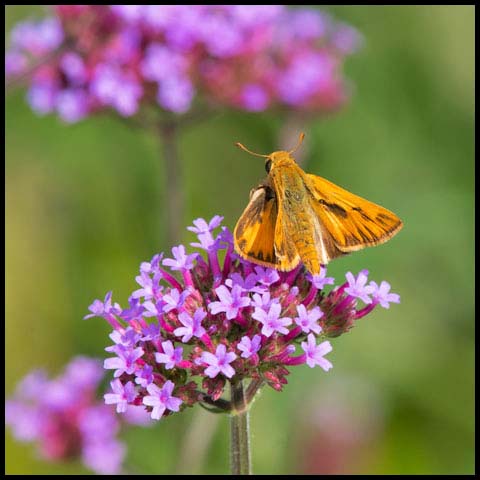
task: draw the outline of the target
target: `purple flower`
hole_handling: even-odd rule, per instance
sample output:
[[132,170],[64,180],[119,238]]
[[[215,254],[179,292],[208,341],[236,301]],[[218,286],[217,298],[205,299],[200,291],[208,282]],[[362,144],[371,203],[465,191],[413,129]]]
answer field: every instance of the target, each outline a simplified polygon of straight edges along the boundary
[[119,345],[133,349],[140,338],[140,336],[135,330],[129,327],[122,333],[115,329],[109,336],[115,345],[104,349],[108,352],[117,352],[117,345]]
[[125,445],[114,439],[110,439],[107,441],[93,441],[85,445],[82,454],[82,459],[86,466],[101,475],[114,475],[121,474],[122,464],[126,451]]
[[5,74],[7,77],[19,75],[24,71],[28,64],[26,56],[20,53],[14,51],[10,51],[5,54]]
[[245,292],[256,292],[261,293],[265,291],[264,285],[258,285],[259,281],[256,273],[250,273],[244,278],[240,273],[236,272],[229,275],[231,276],[224,281],[226,285],[231,288],[235,286],[239,286]]
[[114,373],[114,377],[116,378],[120,376],[124,373],[128,374],[132,374],[136,371],[137,367],[136,360],[142,357],[145,351],[140,347],[133,349],[127,348],[121,345],[120,345],[115,348],[115,353],[117,353],[118,357],[109,358],[105,359],[104,364],[104,369],[116,369]]
[[326,285],[330,284],[334,284],[334,278],[332,277],[326,277],[327,270],[326,268],[322,266],[320,272],[320,274],[316,275],[314,275],[308,274],[308,278],[314,286],[316,288],[321,291],[325,286]]
[[156,362],[165,364],[165,368],[168,370],[174,368],[178,363],[182,361],[183,348],[179,347],[175,348],[170,340],[162,342],[162,348],[164,353],[160,353],[156,352],[155,355]]
[[344,55],[348,55],[353,53],[361,47],[363,42],[363,38],[361,34],[354,28],[349,25],[345,24],[339,24],[331,37],[332,45]]
[[[117,382],[115,391],[106,397],[119,408],[136,407],[143,398],[151,417],[159,419],[168,409],[168,399],[175,398],[186,407],[202,401],[228,411],[230,403],[221,400],[228,379],[234,377],[239,380],[263,379],[265,383],[276,390],[281,390],[287,382],[290,367],[306,363],[311,367],[319,365],[326,371],[333,365],[323,357],[331,350],[330,343],[322,338],[337,337],[349,330],[379,304],[387,305],[398,300],[398,295],[390,293],[390,286],[387,282],[366,284],[368,271],[363,271],[356,277],[348,273],[346,282],[325,292],[322,288],[333,281],[323,268],[318,276],[310,276],[301,265],[291,272],[283,273],[256,265],[240,258],[234,251],[233,238],[225,227],[214,241],[211,231],[219,227],[220,217],[215,217],[209,222],[197,218],[190,230],[200,238],[199,249],[212,240],[225,250],[220,254],[207,248],[208,262],[198,253],[189,254],[183,244],[173,248],[173,259],[164,259],[163,264],[181,271],[178,280],[158,265],[162,255],[155,256],[152,261],[142,263],[137,280],[143,288],[130,296],[130,311],[122,311],[110,336],[115,344],[106,348],[116,356],[106,359],[103,368],[114,369],[114,376],[128,392],[121,392]],[[51,408],[64,408],[75,400],[76,391],[63,381],[54,386],[49,385],[48,402]],[[113,309],[109,293],[104,302],[98,301],[90,310],[102,314]],[[357,298],[366,295],[370,305],[357,308]],[[305,340],[302,344],[304,354],[293,356],[298,340]],[[42,392],[43,386],[38,382],[35,392]],[[156,320],[150,324],[148,317],[155,314]],[[150,298],[141,304],[139,297]]]
[[27,21],[18,23],[11,32],[11,41],[13,48],[22,49],[33,55],[41,56],[58,47],[62,42],[64,37],[62,28],[58,20],[54,18],[48,18],[38,22],[31,22]]
[[198,218],[193,221],[193,226],[188,226],[186,229],[198,235],[210,234],[214,230],[219,227],[224,217],[216,215],[207,223],[203,218]]
[[256,278],[257,282],[265,286],[269,286],[277,282],[280,278],[279,273],[274,269],[257,266],[255,268]]
[[305,351],[306,357],[306,362],[311,369],[318,364],[324,371],[327,371],[334,366],[327,360],[323,356],[332,351],[332,347],[329,341],[323,341],[320,345],[316,345],[315,336],[310,333],[307,338],[307,342],[302,342],[301,345],[302,349]]
[[241,95],[240,103],[246,110],[251,111],[257,112],[266,110],[269,106],[270,100],[269,96],[267,92],[262,86],[253,84],[246,84],[243,89]]
[[371,280],[370,285],[373,289],[372,293],[374,302],[378,302],[382,307],[388,309],[390,305],[388,303],[400,303],[400,295],[393,293],[389,293],[391,288],[390,284],[386,281],[382,281],[379,287],[376,282],[372,281]]
[[90,407],[83,411],[79,420],[79,427],[85,440],[89,443],[96,441],[107,441],[111,438],[113,434],[117,433],[119,429],[119,424],[115,416],[109,414],[112,409],[104,404],[97,404]]
[[138,298],[136,298],[132,295],[128,300],[130,308],[122,310],[119,316],[124,320],[128,322],[136,319],[141,318],[145,310]]
[[[95,389],[103,377],[104,373],[101,362],[96,359],[83,356],[78,356],[73,358],[65,368],[64,372],[63,379],[68,385],[77,390],[95,390]],[[43,383],[44,379],[40,382]]]
[[88,97],[86,92],[81,89],[66,89],[68,90],[63,90],[56,95],[55,103],[56,109],[62,119],[68,123],[75,123],[87,115],[88,111]]
[[157,254],[152,257],[152,258],[150,262],[142,262],[140,266],[140,273],[150,274],[154,274],[159,272],[160,264],[161,259],[162,261],[163,255],[164,254]]
[[268,312],[257,307],[252,315],[253,318],[259,321],[262,325],[261,333],[267,337],[269,337],[276,332],[284,334],[288,334],[289,331],[286,327],[292,323],[291,318],[280,318],[280,314],[282,307],[279,303],[272,303],[269,308]]
[[200,363],[210,365],[205,370],[205,374],[210,378],[215,378],[220,372],[228,378],[231,378],[236,372],[230,364],[232,362],[238,357],[234,352],[229,352],[227,353],[225,345],[219,344],[216,349],[215,355],[209,352],[203,352],[199,359]]
[[182,399],[172,396],[172,393],[175,386],[173,382],[169,380],[167,380],[161,389],[154,384],[148,385],[147,390],[150,395],[148,395],[143,398],[143,402],[145,405],[153,407],[150,418],[159,420],[167,409],[174,412],[178,412],[182,403]]
[[133,23],[141,19],[144,13],[145,5],[112,5],[111,7],[113,11],[121,17],[124,21]]
[[175,309],[180,309],[183,305],[186,299],[189,295],[189,291],[187,289],[181,293],[176,289],[174,287],[169,293],[164,295],[162,299],[164,303],[163,312],[167,313]]
[[159,273],[155,274],[153,278],[148,274],[142,271],[141,274],[135,278],[137,282],[142,288],[134,291],[131,296],[134,299],[142,297],[146,300],[156,298],[157,294],[163,289],[159,285],[159,281],[161,277]]
[[103,302],[97,299],[88,307],[92,313],[85,316],[84,315],[84,319],[86,319],[97,316],[100,317],[104,317],[111,314],[118,315],[121,313],[121,309],[117,302],[112,307],[111,299],[112,293],[111,291],[107,293]]
[[87,79],[87,71],[84,62],[82,58],[79,54],[72,52],[67,52],[62,58],[60,62],[60,67],[62,71],[67,77],[70,82],[74,85],[80,85],[84,84]]
[[313,308],[308,311],[304,305],[300,304],[301,305],[297,305],[297,309],[298,317],[294,318],[295,323],[300,326],[304,333],[308,333],[312,331],[318,335],[321,331],[321,326],[317,322],[323,315],[323,313],[318,306]]
[[142,64],[142,74],[148,79],[154,81],[161,82],[173,77],[174,78],[184,73],[186,66],[186,59],[182,54],[159,43],[153,43],[148,46],[145,53],[145,57]]
[[51,85],[34,84],[30,88],[27,95],[27,100],[30,106],[36,113],[40,115],[44,115],[53,111],[55,107],[55,102],[57,93],[57,89]]
[[153,368],[151,365],[145,364],[141,369],[136,371],[136,374],[135,383],[145,388],[150,384],[153,382]]
[[202,308],[198,308],[195,312],[193,318],[186,312],[181,312],[178,316],[178,320],[182,323],[183,327],[176,328],[173,333],[178,337],[182,336],[182,342],[185,343],[189,341],[193,337],[201,338],[206,332],[204,328],[201,325],[202,320],[208,315]]
[[136,397],[136,393],[134,384],[129,381],[124,386],[118,378],[110,383],[113,393],[104,394],[105,404],[117,404],[116,409],[117,413],[121,413],[126,411],[128,403],[133,401]]
[[92,94],[100,101],[104,104],[114,108],[123,116],[130,116],[136,113],[138,109],[138,104],[143,92],[141,85],[130,75],[124,74],[115,66],[104,64],[100,64],[96,69],[90,88]]
[[245,358],[249,358],[260,350],[261,346],[261,335],[256,335],[251,339],[247,336],[243,337],[237,346],[238,350],[242,351],[241,357]]
[[142,305],[145,311],[144,312],[144,316],[147,317],[155,317],[164,313],[165,301],[164,303],[163,296],[161,299],[155,302],[149,301],[145,301]]
[[[314,9],[292,9],[279,5],[117,5],[99,7],[95,5],[55,5],[50,7],[56,15],[38,22],[19,22],[10,33],[10,48],[6,53],[6,75],[16,75],[37,63],[43,65],[29,79],[29,102],[37,113],[44,114],[56,110],[65,121],[72,122],[111,109],[119,116],[129,117],[156,101],[164,110],[181,115],[189,110],[198,95],[200,102],[217,107],[225,106],[256,112],[280,106],[314,110],[320,113],[338,110],[349,97],[349,89],[341,73],[345,56],[352,54],[361,45],[361,36],[353,27],[333,21],[329,16]],[[71,91],[79,88],[83,91],[84,103],[79,93],[72,95]],[[46,76],[51,82],[47,88],[45,84]],[[158,89],[152,89],[152,81],[157,84]],[[205,238],[199,238],[202,244],[208,243]]]
[[178,76],[176,77],[166,79],[160,83],[157,96],[158,103],[164,108],[178,114],[185,113],[190,107],[195,91],[193,85],[187,76]]
[[369,295],[373,293],[374,289],[373,285],[366,285],[368,278],[368,271],[361,271],[356,278],[351,272],[346,272],[346,278],[348,282],[348,287],[345,288],[345,292],[349,295],[353,297],[361,299],[365,304],[370,304],[372,301]]
[[42,426],[42,412],[35,408],[15,400],[10,400],[5,402],[5,424],[11,428],[14,437],[19,441],[27,442],[37,439],[40,434]]
[[326,91],[334,86],[336,62],[333,56],[325,52],[308,52],[301,56],[295,58],[283,74],[278,86],[278,92],[283,101],[287,104],[293,106],[301,106],[306,105],[316,92]]
[[173,259],[167,258],[163,260],[162,264],[170,267],[173,271],[186,270],[190,270],[193,268],[194,262],[198,254],[194,254],[186,255],[186,251],[184,245],[180,245],[172,248]]
[[143,341],[158,340],[161,338],[160,335],[160,327],[158,323],[153,323],[142,327],[142,335],[141,340]]
[[38,369],[31,372],[24,377],[19,383],[17,387],[17,392],[20,397],[27,400],[34,400],[40,396],[45,390],[48,386],[49,381],[46,374],[47,373],[43,370]]
[[[101,363],[95,359],[79,356],[73,359],[65,368],[63,373],[54,379],[48,379],[44,371],[35,371],[25,377],[18,385],[13,398],[6,401],[5,408],[5,421],[18,441],[35,441],[42,457],[52,461],[70,460],[81,458],[87,467],[98,473],[120,473],[121,465],[125,451],[124,446],[115,439],[119,429],[119,423],[113,409],[95,398],[95,392],[102,379]],[[131,385],[124,387],[119,379],[113,382],[117,391],[108,395],[120,395],[126,398],[111,398],[121,410],[129,401],[133,401],[135,395],[130,395]],[[100,453],[95,455],[96,446],[101,444],[106,448],[111,458],[101,460]]]
[[318,11],[309,9],[297,9],[291,13],[290,24],[291,30],[286,34],[293,33],[296,38],[304,40],[315,40],[325,36],[330,26],[331,21],[327,15]]
[[211,302],[208,307],[212,314],[217,314],[225,311],[227,320],[231,320],[237,317],[240,309],[250,305],[250,298],[243,296],[243,288],[238,285],[234,285],[231,292],[226,286],[222,285],[215,289],[216,294],[220,301]]
[[270,292],[267,291],[261,294],[257,293],[253,294],[252,299],[252,304],[251,302],[252,307],[258,308],[264,310],[264,311],[268,311],[272,302],[270,295]]
[[[192,246],[203,249],[211,254],[213,254],[221,248],[222,239],[220,235],[214,239],[212,233],[212,231],[218,227],[223,219],[224,218],[217,215],[213,217],[208,224],[204,219],[199,218],[193,221],[194,226],[187,227],[187,229],[197,234],[200,243],[191,243]],[[217,264],[219,260],[214,260],[215,264]]]

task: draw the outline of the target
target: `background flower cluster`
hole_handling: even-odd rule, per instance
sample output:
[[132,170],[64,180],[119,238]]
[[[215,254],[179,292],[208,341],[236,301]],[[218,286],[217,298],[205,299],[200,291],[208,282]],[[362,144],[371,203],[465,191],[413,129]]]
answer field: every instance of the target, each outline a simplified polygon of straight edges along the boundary
[[[50,461],[72,460],[79,457],[87,467],[99,474],[120,474],[126,448],[117,438],[120,427],[120,422],[113,409],[97,398],[96,391],[104,375],[101,361],[78,355],[65,368],[63,373],[51,380],[43,370],[34,370],[19,382],[14,395],[6,401],[5,410],[6,425],[10,427],[15,438],[21,442],[36,442],[41,456]],[[132,423],[144,423],[146,419],[142,411],[131,407],[126,418]]]
[[203,101],[211,106],[223,105],[250,111],[261,111],[274,106],[320,111],[331,111],[339,108],[348,98],[349,89],[342,74],[342,65],[345,57],[353,53],[361,42],[360,34],[351,26],[333,21],[327,14],[308,8],[293,9],[277,5],[53,5],[54,16],[42,20],[21,22],[11,31],[9,48],[5,60],[6,76],[14,79],[29,74],[28,102],[39,115],[55,111],[66,122],[75,122],[90,114],[109,108],[126,117],[136,114],[142,105],[158,104],[166,112],[183,113],[189,110],[200,93]]
[[[173,247],[171,259],[156,254],[151,261],[142,263],[136,280],[140,287],[131,294],[128,308],[122,309],[118,303],[112,303],[110,291],[103,301],[95,299],[86,318],[97,316],[105,318],[114,329],[110,337],[114,344],[105,349],[113,356],[105,360],[104,367],[113,371],[112,392],[105,395],[106,404],[115,404],[118,412],[124,412],[129,405],[144,405],[155,420],[201,401],[215,405],[222,397],[227,381],[236,382],[249,378],[258,388],[263,382],[280,391],[287,382],[288,367],[303,364],[328,371],[333,365],[325,356],[333,349],[327,338],[338,336],[352,328],[356,320],[366,315],[378,304],[387,309],[391,302],[399,303],[399,295],[390,292],[390,285],[384,281],[379,284],[368,280],[368,271],[362,271],[356,276],[347,272],[346,282],[326,293],[325,286],[334,284],[334,279],[326,276],[326,270],[315,276],[307,275],[302,265],[289,272],[279,272],[244,261],[234,253],[231,235],[226,226],[215,236],[213,231],[221,226],[222,217],[216,216],[208,222],[200,218],[188,229],[198,235],[198,241],[190,244],[206,253],[206,259],[197,252],[188,254],[184,245]],[[219,251],[224,251],[223,265],[219,260]],[[358,307],[359,299],[366,305]],[[227,410],[225,403],[217,404]]]

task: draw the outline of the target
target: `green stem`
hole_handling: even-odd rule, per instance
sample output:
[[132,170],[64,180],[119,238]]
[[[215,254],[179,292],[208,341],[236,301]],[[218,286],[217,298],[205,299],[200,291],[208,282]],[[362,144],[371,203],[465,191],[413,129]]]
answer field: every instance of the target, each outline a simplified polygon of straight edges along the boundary
[[178,157],[177,146],[178,129],[176,122],[160,123],[159,130],[163,148],[163,156],[166,174],[165,177],[165,204],[167,212],[167,245],[176,245],[181,239],[183,230],[182,225],[184,218],[184,201],[181,165]]
[[247,403],[245,401],[243,386],[242,382],[231,383],[231,396],[232,410],[230,419],[231,435],[231,475],[251,475],[251,470],[250,448],[249,427],[249,412]]

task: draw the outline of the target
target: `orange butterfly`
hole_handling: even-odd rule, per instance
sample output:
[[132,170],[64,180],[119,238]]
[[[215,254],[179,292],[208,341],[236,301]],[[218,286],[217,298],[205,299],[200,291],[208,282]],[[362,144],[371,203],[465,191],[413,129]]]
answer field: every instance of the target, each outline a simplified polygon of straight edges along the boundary
[[383,243],[393,237],[402,227],[403,223],[395,214],[384,208],[349,192],[321,177],[305,173],[298,165],[292,155],[304,139],[303,132],[296,147],[291,151],[278,151],[265,156],[250,151],[240,143],[235,144],[250,154],[266,158],[265,165],[268,176],[259,186],[251,190],[249,203],[237,223],[234,232],[234,243],[236,252],[243,258],[257,264],[283,271],[290,271],[302,261],[308,271],[314,274],[319,274],[321,265],[325,265],[331,260],[347,253]]

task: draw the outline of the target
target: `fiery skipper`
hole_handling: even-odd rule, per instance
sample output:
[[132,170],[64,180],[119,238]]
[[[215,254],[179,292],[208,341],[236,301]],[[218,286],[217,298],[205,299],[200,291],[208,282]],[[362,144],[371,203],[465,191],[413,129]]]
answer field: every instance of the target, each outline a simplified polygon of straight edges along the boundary
[[302,261],[307,270],[313,274],[319,274],[321,265],[325,265],[332,259],[369,246],[374,246],[385,242],[394,236],[402,227],[403,223],[395,214],[384,208],[349,192],[321,177],[306,173],[298,166],[292,154],[300,145],[304,137],[303,132],[296,147],[290,151],[278,151],[265,156],[250,151],[240,143],[236,145],[251,154],[266,158],[265,165],[268,176],[259,186],[251,190],[249,203],[237,223],[234,232],[234,243],[236,252],[243,258],[257,264],[283,271],[290,271]]

